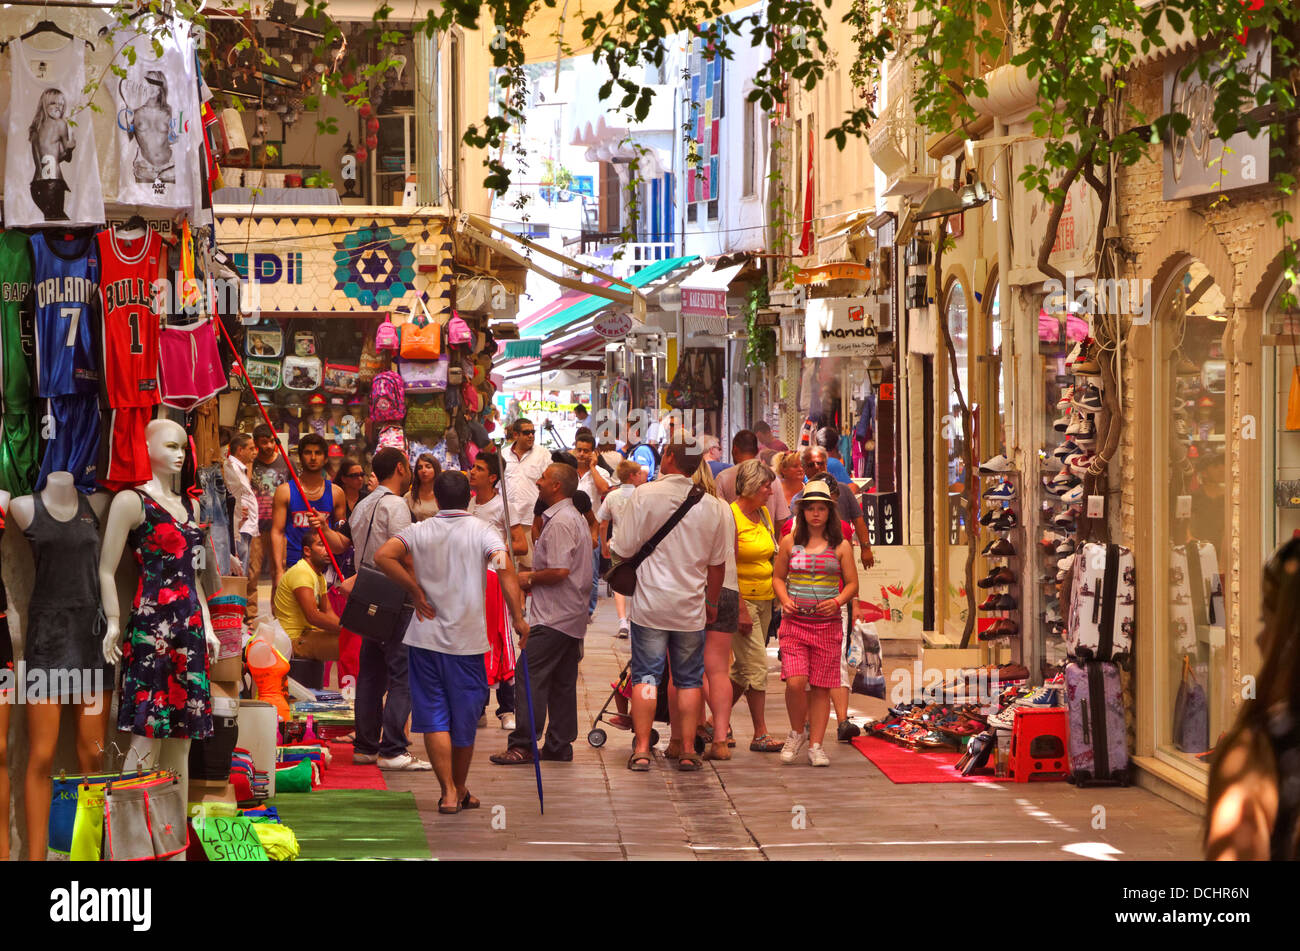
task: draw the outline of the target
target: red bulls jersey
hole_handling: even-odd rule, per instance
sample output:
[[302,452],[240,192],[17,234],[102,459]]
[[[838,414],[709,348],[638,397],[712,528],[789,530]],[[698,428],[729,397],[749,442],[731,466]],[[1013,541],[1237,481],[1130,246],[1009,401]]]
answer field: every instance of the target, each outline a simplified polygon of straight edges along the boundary
[[163,253],[161,236],[150,228],[141,238],[123,239],[110,228],[97,234],[100,262],[100,301],[102,313],[103,374],[108,405],[113,408],[146,407],[160,403],[158,364],[160,321],[154,284],[160,277],[160,262]]

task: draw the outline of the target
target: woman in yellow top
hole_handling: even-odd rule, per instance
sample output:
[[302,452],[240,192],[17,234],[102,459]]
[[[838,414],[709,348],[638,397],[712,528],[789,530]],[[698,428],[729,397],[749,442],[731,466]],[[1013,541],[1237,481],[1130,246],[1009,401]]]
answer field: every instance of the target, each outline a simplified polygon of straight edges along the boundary
[[776,530],[767,506],[772,495],[775,473],[757,458],[740,463],[735,483],[737,499],[731,506],[737,529],[737,572],[740,594],[744,604],[739,631],[733,637],[732,649],[734,660],[730,673],[735,700],[743,693],[749,707],[755,734],[749,749],[758,752],[780,752],[783,742],[769,735],[765,719],[765,703],[767,678],[766,632],[772,618],[774,593],[772,584],[774,555],[776,550]]

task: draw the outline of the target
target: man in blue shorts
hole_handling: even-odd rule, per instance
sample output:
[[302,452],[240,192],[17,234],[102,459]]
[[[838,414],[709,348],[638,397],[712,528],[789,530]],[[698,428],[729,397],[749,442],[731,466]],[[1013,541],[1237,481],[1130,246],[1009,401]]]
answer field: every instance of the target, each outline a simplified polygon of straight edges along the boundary
[[416,610],[403,640],[409,649],[408,670],[413,732],[423,733],[427,751],[441,788],[440,813],[451,814],[481,805],[466,787],[478,722],[489,696],[484,655],[489,651],[484,607],[486,570],[490,562],[496,567],[501,587],[523,650],[529,629],[523,613],[523,596],[502,536],[488,523],[469,514],[470,488],[466,475],[451,470],[437,475],[433,489],[440,512],[405,529],[382,545],[374,557],[375,565],[407,591]]

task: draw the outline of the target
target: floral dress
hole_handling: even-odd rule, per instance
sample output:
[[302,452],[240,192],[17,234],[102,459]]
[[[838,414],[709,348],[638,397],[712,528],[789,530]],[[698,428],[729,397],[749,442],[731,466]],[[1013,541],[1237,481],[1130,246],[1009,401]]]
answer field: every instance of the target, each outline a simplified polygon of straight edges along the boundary
[[191,519],[179,522],[151,496],[137,489],[144,508],[145,521],[128,534],[140,571],[140,579],[127,628],[122,666],[123,678],[118,723],[120,730],[151,738],[203,739],[213,735],[208,654],[196,576],[196,552],[203,550],[203,530]]

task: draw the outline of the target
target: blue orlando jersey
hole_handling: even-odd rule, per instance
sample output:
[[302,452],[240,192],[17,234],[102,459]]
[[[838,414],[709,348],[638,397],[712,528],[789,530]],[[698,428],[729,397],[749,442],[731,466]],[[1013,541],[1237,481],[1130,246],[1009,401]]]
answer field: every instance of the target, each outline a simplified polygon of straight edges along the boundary
[[37,233],[30,236],[33,265],[33,284],[35,313],[36,365],[39,396],[43,398],[69,395],[98,393],[100,376],[97,358],[97,340],[99,261],[93,234],[67,240],[51,233]]

